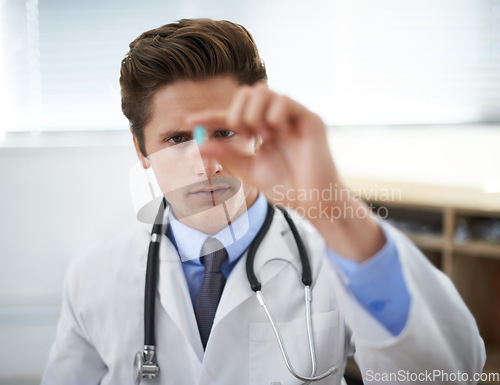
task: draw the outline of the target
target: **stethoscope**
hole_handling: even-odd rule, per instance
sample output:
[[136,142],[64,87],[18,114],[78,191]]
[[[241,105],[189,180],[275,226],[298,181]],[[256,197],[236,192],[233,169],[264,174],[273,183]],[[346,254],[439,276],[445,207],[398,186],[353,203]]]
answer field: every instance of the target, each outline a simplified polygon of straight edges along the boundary
[[[337,372],[338,368],[334,365],[320,375],[316,375],[317,366],[314,341],[312,334],[311,309],[312,293],[311,295],[312,274],[306,248],[291,217],[284,208],[277,206],[283,214],[290,228],[297,246],[302,267],[301,280],[304,286],[307,332],[312,368],[310,376],[304,376],[297,373],[291,363],[278,327],[261,290],[261,284],[254,271],[254,260],[259,246],[270,228],[274,215],[274,207],[268,203],[268,208],[264,224],[257,234],[249,249],[246,262],[246,272],[249,283],[256,296],[257,300],[264,310],[273,330],[286,366],[289,371],[293,376],[307,384],[311,382],[319,381]],[[142,379],[153,379],[160,371],[156,356],[155,339],[155,301],[157,285],[160,241],[162,235],[164,211],[167,205],[164,198],[159,209],[152,229],[149,247],[146,274],[144,312],[144,345],[143,350],[136,353],[133,366],[133,376],[135,384],[139,385]],[[266,262],[278,260],[292,264],[287,259],[275,258]]]

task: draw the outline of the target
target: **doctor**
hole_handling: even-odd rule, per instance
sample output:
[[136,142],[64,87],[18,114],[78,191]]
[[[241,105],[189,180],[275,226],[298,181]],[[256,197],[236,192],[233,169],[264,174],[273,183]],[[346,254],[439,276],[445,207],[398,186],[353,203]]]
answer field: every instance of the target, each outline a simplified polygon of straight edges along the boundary
[[[236,23],[201,20],[183,20],[144,33],[133,42],[121,68],[122,110],[130,121],[137,154],[144,168],[152,168],[169,204],[164,216],[160,247],[155,319],[156,356],[161,372],[145,384],[302,384],[287,370],[270,322],[250,287],[245,270],[248,252],[272,207],[267,203],[285,205],[307,249],[312,275],[312,326],[316,365],[311,360],[304,306],[304,288],[297,273],[302,271],[297,244],[282,211],[273,211],[273,220],[256,253],[253,266],[294,368],[301,376],[315,376],[333,369],[319,384],[341,384],[347,356],[354,354],[366,383],[446,382],[438,373],[466,373],[461,383],[473,383],[473,373],[480,373],[486,356],[476,323],[448,278],[434,268],[406,237],[383,221],[373,219],[366,204],[354,198],[342,184],[328,147],[325,126],[319,117],[293,100],[270,90],[265,84],[266,72],[250,34]],[[59,325],[42,382],[46,385],[132,385],[132,360],[144,343],[144,286],[151,227],[143,224],[120,233],[87,253],[73,264],[66,279]],[[203,146],[192,140],[194,126],[205,126]]]

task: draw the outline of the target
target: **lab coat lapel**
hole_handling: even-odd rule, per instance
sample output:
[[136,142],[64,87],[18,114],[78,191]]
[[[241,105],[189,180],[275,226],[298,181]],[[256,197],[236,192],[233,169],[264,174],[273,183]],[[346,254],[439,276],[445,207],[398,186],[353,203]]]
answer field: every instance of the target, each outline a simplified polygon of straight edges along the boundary
[[[276,212],[271,226],[267,234],[264,238],[256,254],[254,264],[255,272],[261,283],[264,292],[266,283],[273,279],[286,265],[283,263],[275,263],[271,262],[264,265],[269,259],[278,258],[285,259],[290,261],[294,258],[283,237],[289,230],[287,225],[281,213]],[[248,298],[254,294],[249,285],[246,273],[246,264],[247,254],[240,259],[228,278],[217,311],[214,321],[214,327],[228,314]]]
[[189,292],[187,284],[180,259],[175,248],[167,237],[163,235],[160,252],[159,278],[158,287],[161,304],[194,350],[201,363],[204,353]]

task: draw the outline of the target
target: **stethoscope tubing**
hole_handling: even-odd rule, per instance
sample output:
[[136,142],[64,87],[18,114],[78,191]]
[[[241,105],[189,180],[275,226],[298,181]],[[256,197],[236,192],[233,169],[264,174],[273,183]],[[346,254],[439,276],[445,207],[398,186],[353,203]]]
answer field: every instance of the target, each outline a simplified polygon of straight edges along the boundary
[[264,310],[268,319],[271,324],[286,366],[289,371],[292,375],[306,384],[321,380],[335,373],[338,369],[334,366],[330,368],[322,374],[315,376],[317,362],[315,353],[314,340],[312,334],[311,307],[312,295],[310,287],[312,283],[312,272],[308,254],[302,239],[292,219],[287,211],[282,206],[277,206],[282,213],[289,226],[297,246],[302,267],[301,280],[304,285],[306,324],[312,367],[310,376],[303,376],[297,373],[292,365],[276,322],[262,292],[262,286],[255,273],[254,268],[254,263],[257,250],[265,235],[271,226],[275,211],[272,205],[268,203],[268,209],[265,221],[261,229],[257,235],[248,252],[246,264],[247,276],[251,287],[254,292],[259,303]]
[[[156,293],[158,277],[158,272],[160,241],[162,236],[164,211],[166,207],[166,200],[163,199],[154,222],[151,234],[151,240],[149,244],[145,286],[144,321],[144,346],[155,346],[155,311]],[[151,258],[148,256],[154,256]]]
[[251,289],[255,292],[261,290],[261,284],[255,273],[254,266],[254,261],[256,253],[261,243],[268,231],[272,223],[274,215],[274,209],[268,202],[266,217],[262,226],[250,246],[248,251],[246,263],[246,272],[247,276]]

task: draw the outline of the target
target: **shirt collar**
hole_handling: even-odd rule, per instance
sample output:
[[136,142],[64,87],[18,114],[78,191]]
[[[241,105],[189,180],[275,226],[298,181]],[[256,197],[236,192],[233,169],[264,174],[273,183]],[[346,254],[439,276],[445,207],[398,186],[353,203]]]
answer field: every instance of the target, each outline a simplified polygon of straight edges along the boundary
[[267,201],[264,194],[260,193],[257,199],[247,211],[233,222],[214,235],[205,234],[184,224],[177,220],[171,211],[169,217],[169,221],[179,254],[182,261],[191,261],[197,264],[201,264],[200,257],[201,249],[203,244],[208,237],[212,236],[218,239],[225,246],[230,264],[240,257],[250,245],[264,223],[267,212]]

